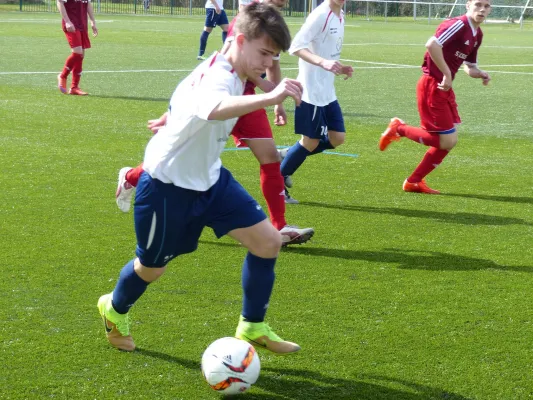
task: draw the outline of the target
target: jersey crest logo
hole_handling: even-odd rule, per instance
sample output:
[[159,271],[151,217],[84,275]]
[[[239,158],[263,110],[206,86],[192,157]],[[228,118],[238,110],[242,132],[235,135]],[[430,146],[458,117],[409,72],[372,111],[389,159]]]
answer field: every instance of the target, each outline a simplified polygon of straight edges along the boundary
[[474,47],[477,47],[478,43],[479,42],[475,41]]
[[469,45],[469,40],[468,40],[463,44],[468,45]]

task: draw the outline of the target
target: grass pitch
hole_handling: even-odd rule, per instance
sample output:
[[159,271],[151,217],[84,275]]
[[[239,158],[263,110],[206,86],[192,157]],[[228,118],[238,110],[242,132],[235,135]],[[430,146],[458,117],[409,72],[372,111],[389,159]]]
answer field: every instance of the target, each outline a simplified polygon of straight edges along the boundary
[[[337,79],[337,94],[346,117],[347,141],[337,152],[352,156],[325,154],[310,158],[295,175],[292,193],[302,204],[287,207],[288,222],[317,229],[311,243],[282,251],[277,266],[277,280],[267,320],[281,336],[302,344],[301,354],[285,358],[261,353],[262,374],[246,399],[525,399],[533,396],[532,306],[533,158],[531,87],[533,83],[533,30],[529,26],[487,25],[479,62],[494,78],[488,88],[460,72],[454,84],[463,122],[459,144],[427,181],[444,195],[432,196],[403,193],[400,186],[419,161],[426,149],[405,139],[383,153],[377,150],[377,139],[393,115],[417,125],[415,90],[426,39],[434,33],[435,25],[348,20],[342,58],[357,68],[353,80]],[[193,68],[203,19],[97,15],[100,34],[87,53],[81,87],[91,95],[84,98],[60,95],[55,80],[69,51],[56,14],[2,13],[0,27],[0,134],[2,161],[0,204],[1,247],[4,258],[0,288],[0,399],[215,399],[220,397],[205,384],[199,369],[201,353],[216,338],[233,335],[241,307],[240,270],[245,251],[229,239],[218,240],[206,229],[197,252],[172,261],[165,276],[150,287],[132,310],[132,333],[140,350],[132,354],[117,352],[107,344],[96,307],[98,296],[112,290],[122,265],[133,257],[135,240],[131,213],[122,215],[113,202],[118,169],[139,164],[150,136],[145,122],[164,112],[176,84]],[[261,203],[258,164],[249,151],[227,151],[222,161]],[[292,145],[298,138],[292,134],[292,102],[287,102],[289,126],[274,129],[278,145]],[[296,77],[296,58],[284,55],[281,60],[285,76]],[[208,54],[221,45],[220,30],[209,37]],[[302,20],[289,20],[294,34]]]

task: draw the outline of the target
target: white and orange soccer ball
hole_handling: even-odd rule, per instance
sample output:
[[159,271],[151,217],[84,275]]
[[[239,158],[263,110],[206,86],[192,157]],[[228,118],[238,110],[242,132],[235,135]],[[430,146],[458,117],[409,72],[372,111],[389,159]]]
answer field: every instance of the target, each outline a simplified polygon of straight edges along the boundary
[[209,385],[218,392],[226,395],[230,395],[242,393],[249,389],[257,380],[260,372],[260,360],[253,346],[243,340],[232,337],[226,337],[217,340],[210,344],[203,354],[201,367],[204,376]]

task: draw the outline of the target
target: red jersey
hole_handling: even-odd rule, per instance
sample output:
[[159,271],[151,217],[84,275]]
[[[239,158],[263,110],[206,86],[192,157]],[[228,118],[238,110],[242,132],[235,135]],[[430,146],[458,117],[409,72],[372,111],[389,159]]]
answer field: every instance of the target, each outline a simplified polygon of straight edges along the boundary
[[[68,16],[71,22],[77,30],[83,31],[87,31],[87,19],[88,15],[87,11],[88,5],[89,0],[63,0],[64,6]],[[66,21],[62,20],[63,29],[65,29],[65,22]]]
[[[475,64],[477,63],[477,53],[482,41],[483,34],[480,28],[474,28],[466,14],[459,17],[447,20],[440,24],[437,29],[434,37],[437,43],[442,47],[444,59],[450,70],[453,79],[458,70],[464,62]],[[422,70],[425,75],[430,75],[439,82],[443,80],[443,74],[432,60],[428,51],[424,56],[424,61],[422,66]]]

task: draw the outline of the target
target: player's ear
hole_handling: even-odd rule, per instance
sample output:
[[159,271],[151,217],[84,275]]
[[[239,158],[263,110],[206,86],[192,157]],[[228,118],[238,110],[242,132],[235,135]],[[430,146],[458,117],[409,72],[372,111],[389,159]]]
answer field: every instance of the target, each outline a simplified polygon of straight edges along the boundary
[[244,34],[240,33],[238,33],[235,38],[237,44],[239,48],[242,48],[243,44],[244,44],[245,38]]

